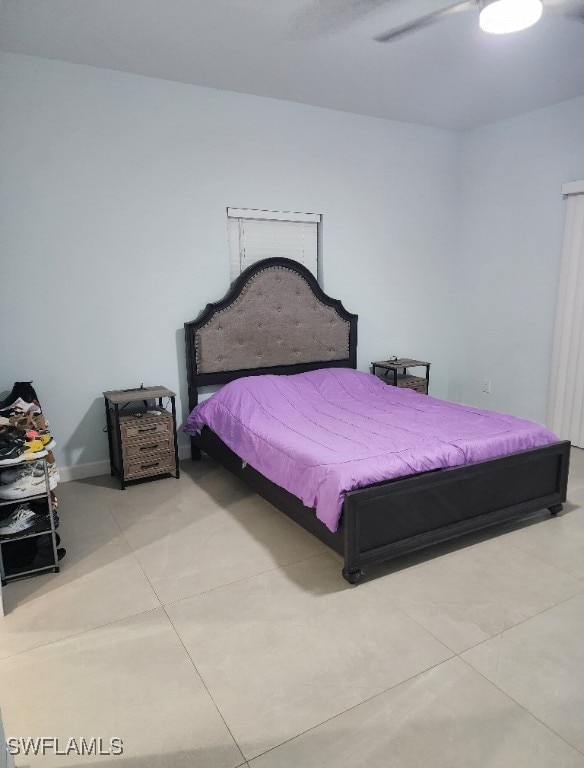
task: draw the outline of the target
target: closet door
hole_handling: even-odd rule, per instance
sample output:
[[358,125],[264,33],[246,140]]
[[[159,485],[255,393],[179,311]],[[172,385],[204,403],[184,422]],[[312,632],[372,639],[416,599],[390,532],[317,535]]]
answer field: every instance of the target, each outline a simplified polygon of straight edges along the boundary
[[567,209],[556,318],[548,416],[548,425],[560,438],[570,440],[574,445],[584,449],[584,244],[584,181],[566,183],[562,190],[567,196]]

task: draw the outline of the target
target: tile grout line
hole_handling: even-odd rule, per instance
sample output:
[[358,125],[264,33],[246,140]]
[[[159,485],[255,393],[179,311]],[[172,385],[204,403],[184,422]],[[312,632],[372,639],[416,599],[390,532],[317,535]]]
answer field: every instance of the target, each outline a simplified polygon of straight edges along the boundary
[[163,604],[158,594],[138,558],[133,548],[130,544],[113,511],[110,509],[110,513],[128,548],[141,571],[152,590],[161,608]]
[[362,705],[371,701],[387,693],[397,687],[413,680],[421,675],[431,671],[442,665],[451,661],[456,657],[452,656],[428,667],[414,674],[409,677],[394,684],[365,699],[330,717],[291,737],[276,745],[248,759],[249,763],[266,754],[328,723],[349,712],[358,708]]
[[389,598],[392,607],[406,617],[418,625],[421,629],[432,637],[452,654],[449,658],[444,661],[449,660],[457,656],[458,652],[450,647],[446,642],[435,635],[432,631],[427,628],[417,619],[409,614],[405,610],[395,603],[393,598]]
[[[406,610],[396,603],[394,598],[389,598],[391,605],[417,624],[426,632],[452,652],[453,656],[457,656],[490,640],[511,630],[557,606],[562,604],[580,595],[584,590],[584,586],[573,594],[563,598],[549,606],[543,608],[539,611],[496,633],[487,637],[460,651],[452,648],[447,642],[436,635],[416,618],[408,613]],[[561,574],[575,579],[579,582],[579,578],[555,568]],[[533,557],[549,567],[555,567],[535,556]],[[376,591],[381,592],[381,586],[377,587],[373,582],[373,587]],[[518,550],[524,552],[518,547],[512,547]]]
[[163,610],[179,641],[191,663],[196,673],[218,713],[233,741],[233,742],[239,751],[244,762],[238,766],[245,766],[247,763],[247,759],[232,732],[201,674],[196,665],[191,655],[185,645],[181,637],[165,607],[163,605]]
[[531,616],[525,618],[515,624],[505,628],[498,632],[460,651],[452,651],[458,656],[487,642],[510,631],[539,616],[581,595],[581,591],[562,599],[556,603],[541,610]]
[[287,563],[253,574],[248,575],[236,580],[215,586],[200,592],[170,601],[162,604],[163,607],[175,605],[186,600],[206,595],[217,590],[253,579],[265,574],[274,572],[306,561],[323,555],[323,552],[319,552],[289,563]]
[[518,706],[527,714],[541,724],[545,728],[556,736],[567,745],[578,753],[584,755],[584,752],[572,744],[564,737],[558,733],[549,725],[540,719],[539,717],[529,710],[512,696],[500,687],[496,683],[489,679],[481,672],[473,666],[461,656],[457,656],[461,661],[465,663],[467,667],[478,674],[487,682],[492,685],[507,698]]
[[154,594],[159,604],[158,606],[134,613],[85,629],[39,645],[36,645],[1,658],[0,659],[0,664],[5,660],[13,658],[29,652],[71,639],[75,638],[101,628],[109,626],[118,622],[138,616],[164,607],[159,597],[143,569],[118,522],[114,514],[108,506],[108,512],[121,534],[128,549],[146,579]]
[[[488,682],[493,685],[504,695],[515,703],[529,715],[533,717],[570,747],[582,754],[578,749],[513,698],[496,684],[489,680],[465,660],[461,656],[465,652],[512,629],[577,596],[581,592],[577,593],[561,600],[531,616],[485,639],[474,645],[459,652],[453,649],[417,620],[392,601],[393,607],[416,624],[452,653],[450,657],[380,692],[296,735],[255,756],[253,760],[304,734],[377,697],[397,686],[422,674],[454,658],[459,658],[471,669],[478,673]],[[222,585],[164,604],[144,570],[117,519],[110,509],[111,515],[131,552],[152,589],[180,642],[188,656],[197,674],[215,707],[230,735],[245,761],[247,760],[199,671],[168,614],[166,607],[177,604],[185,600],[252,579],[252,578],[309,560],[327,553],[326,549],[302,559],[280,565]],[[560,573],[579,580],[578,578],[559,569],[533,554],[536,559]],[[244,768],[248,762],[244,762],[239,768]],[[513,548],[523,551],[520,547],[515,547],[511,544]]]
[[322,555],[325,550],[316,553],[305,558],[254,574],[224,585],[219,585],[203,592],[194,594],[166,604],[163,603],[143,568],[118,521],[114,513],[108,508],[108,512],[121,534],[129,550],[152,590],[159,603],[158,606],[124,616],[119,617],[115,619],[56,639],[27,648],[0,658],[0,664],[9,659],[43,648],[75,638],[96,630],[115,624],[120,621],[133,618],[161,608],[165,610],[165,605],[173,605],[184,600],[199,596],[226,586],[248,580],[260,575],[278,570]]
[[0,665],[6,661],[27,653],[31,653],[40,649],[71,640],[94,631],[99,630],[117,623],[123,621],[147,614],[153,611],[158,611],[165,606],[155,606],[155,607],[134,613],[127,616],[123,616],[108,622],[76,632],[72,634],[16,652],[0,658]]
[[[525,550],[511,542],[507,542],[507,545],[517,550],[530,557],[532,557],[547,567],[551,568],[556,571],[560,574],[576,580],[577,581],[584,581],[584,576],[580,577],[562,570],[557,566],[547,561],[535,554],[529,551]],[[562,515],[559,519],[560,519],[564,516]]]
[[292,565],[308,560],[326,553],[328,548],[322,545],[321,551],[315,553],[291,562],[282,564],[238,579],[198,592],[165,603],[159,595],[140,562],[133,548],[129,542],[113,511],[110,508],[109,512],[115,522],[132,554],[162,607],[176,604],[184,600],[196,597],[213,591],[218,589],[245,581],[267,573],[273,572]]

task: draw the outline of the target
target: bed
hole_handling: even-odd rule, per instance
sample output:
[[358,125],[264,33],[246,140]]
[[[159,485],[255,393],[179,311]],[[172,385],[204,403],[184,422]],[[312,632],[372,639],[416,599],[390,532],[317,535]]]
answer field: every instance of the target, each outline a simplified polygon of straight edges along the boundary
[[[187,374],[191,412],[198,404],[200,388],[243,380],[221,390],[231,421],[215,432],[202,420],[191,422],[191,458],[199,460],[202,450],[220,462],[260,494],[343,557],[342,577],[354,585],[362,578],[364,567],[493,525],[513,521],[545,508],[557,515],[566,497],[570,450],[570,442],[556,440],[543,430],[537,448],[524,440],[509,442],[503,455],[481,460],[490,451],[468,451],[469,441],[463,446],[471,461],[450,466],[440,458],[432,463],[407,462],[410,469],[393,478],[370,482],[360,480],[343,488],[335,521],[308,504],[317,497],[286,481],[286,474],[275,473],[259,453],[248,453],[234,434],[240,416],[231,412],[240,399],[242,389],[263,397],[262,410],[271,410],[272,402],[281,399],[289,403],[298,385],[327,389],[336,382],[348,392],[362,385],[372,393],[378,411],[392,409],[397,390],[368,375],[356,372],[357,316],[346,311],[341,302],[325,295],[312,274],[297,262],[279,258],[256,262],[239,277],[222,300],[207,306],[196,320],[185,323]],[[399,395],[406,398],[406,411],[412,402],[417,413],[427,404],[429,410],[463,408],[408,391]],[[311,440],[312,434],[307,432],[305,437],[294,436],[287,449],[294,443],[298,452],[312,456],[299,439]],[[334,403],[347,408],[333,391]],[[308,400],[304,390],[298,390],[300,399]],[[490,414],[501,421],[512,417]],[[196,411],[204,412],[209,400]],[[438,441],[447,446],[453,441]]]

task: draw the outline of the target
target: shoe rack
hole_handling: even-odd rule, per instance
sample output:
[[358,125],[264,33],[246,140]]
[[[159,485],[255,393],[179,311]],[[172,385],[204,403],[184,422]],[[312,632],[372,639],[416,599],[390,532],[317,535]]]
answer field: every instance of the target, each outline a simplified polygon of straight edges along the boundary
[[[13,500],[0,502],[0,508],[6,506],[46,499],[48,511],[49,528],[39,531],[31,532],[16,536],[0,537],[0,578],[2,587],[11,581],[43,572],[51,571],[58,573],[60,569],[58,564],[57,539],[55,524],[55,516],[51,496],[48,462],[46,457],[38,460],[43,462],[45,481],[45,488],[44,492],[15,501]],[[47,565],[35,568],[18,569],[9,573],[5,572],[2,550],[4,545],[25,539],[50,535],[52,544],[53,561]],[[18,463],[10,465],[10,469],[26,465],[28,461],[24,460]]]

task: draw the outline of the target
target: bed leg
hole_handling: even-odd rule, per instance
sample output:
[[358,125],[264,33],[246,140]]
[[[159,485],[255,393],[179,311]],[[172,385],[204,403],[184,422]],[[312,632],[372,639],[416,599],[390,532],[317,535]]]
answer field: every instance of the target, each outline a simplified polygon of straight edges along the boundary
[[552,516],[554,516],[561,512],[563,508],[563,504],[558,504],[552,506],[548,508]]
[[191,439],[191,459],[194,460],[200,460],[201,458],[201,452],[200,447],[199,449],[192,438]]
[[358,583],[361,579],[363,575],[363,571],[359,568],[355,568],[351,569],[343,568],[342,573],[343,578],[349,583],[354,585]]

